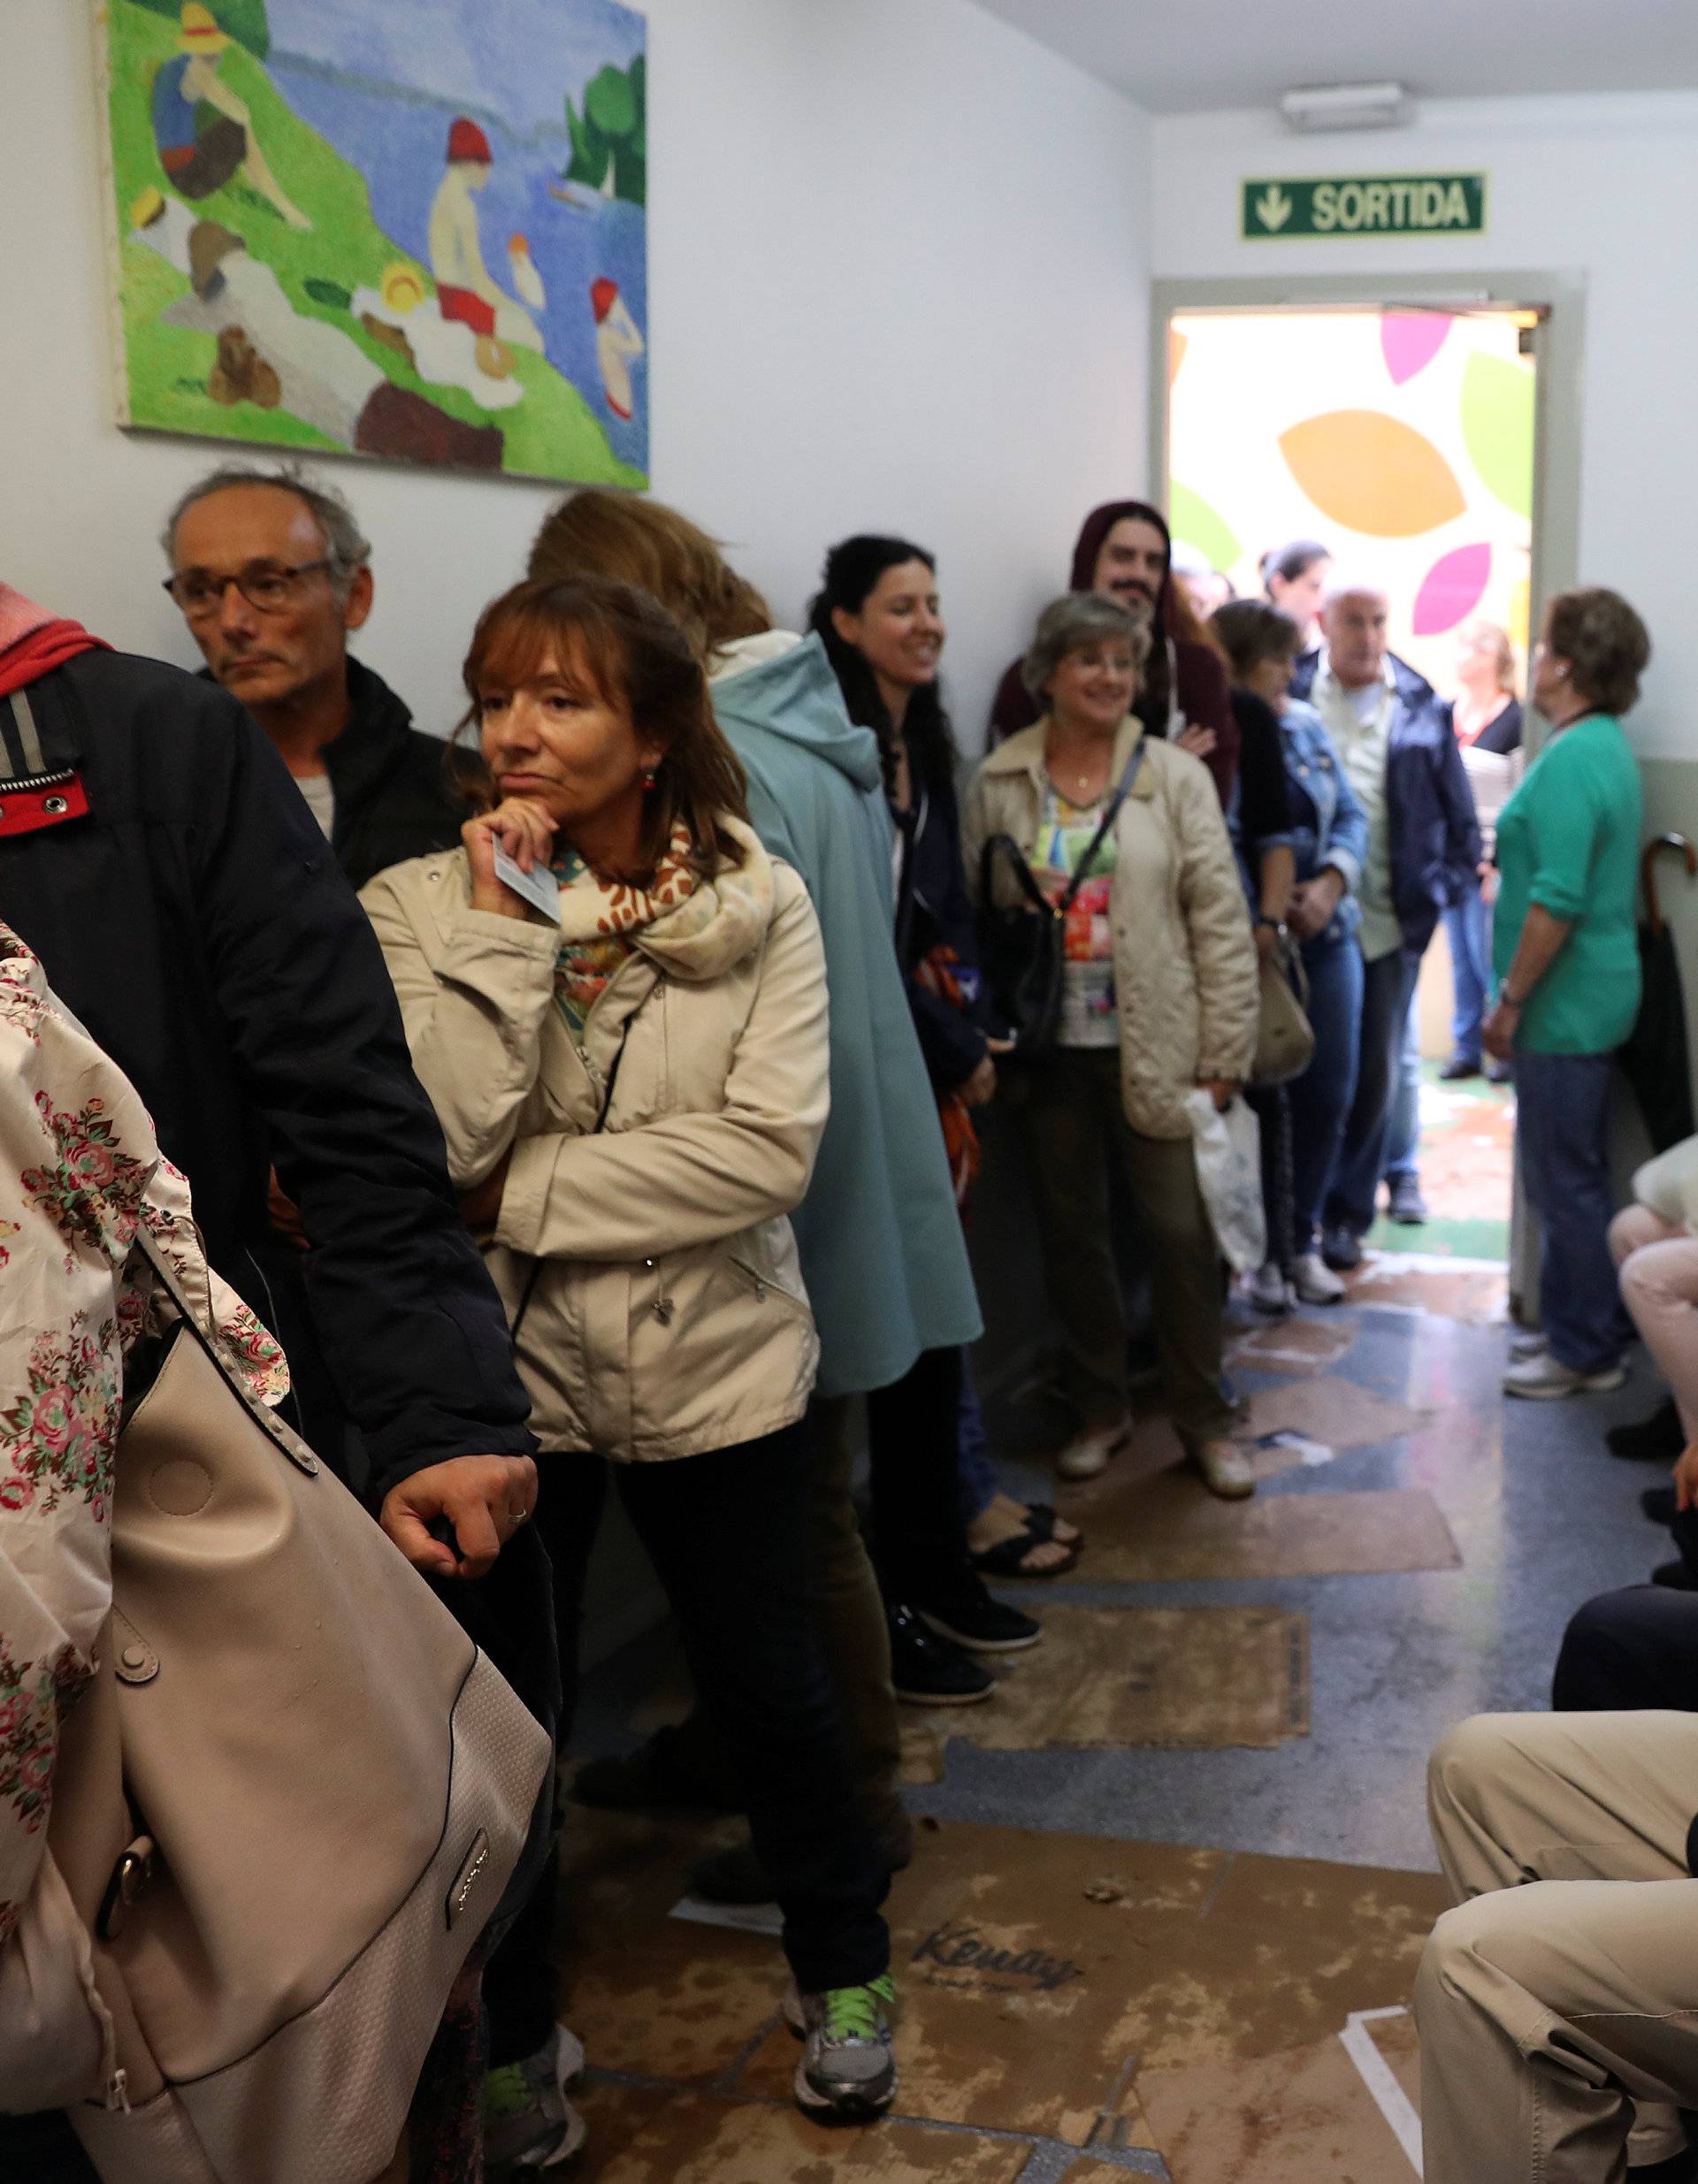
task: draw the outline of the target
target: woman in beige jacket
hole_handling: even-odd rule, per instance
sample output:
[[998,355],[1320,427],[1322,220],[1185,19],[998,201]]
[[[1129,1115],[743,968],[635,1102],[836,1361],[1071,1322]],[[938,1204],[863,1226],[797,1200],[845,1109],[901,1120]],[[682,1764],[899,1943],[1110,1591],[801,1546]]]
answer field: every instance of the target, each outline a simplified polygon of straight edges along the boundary
[[807,2038],[795,2087],[805,2108],[854,2117],[891,2099],[887,1933],[878,1910],[889,1876],[859,1813],[805,1584],[808,1454],[801,1429],[819,1349],[787,1217],[804,1192],[828,1109],[828,1012],[823,958],[815,913],[797,874],[769,857],[746,820],[741,771],[713,719],[704,675],[682,630],[646,592],[606,580],[523,584],[485,612],[464,669],[491,785],[491,807],[465,826],[463,848],[392,868],[363,892],[399,994],[414,1063],[439,1112],[468,1218],[486,1232],[543,1448],[539,1516],[556,1558],[562,1652],[570,1661],[603,1457],[672,1602],[701,1699],[740,1769],[758,1857],[776,1885],[795,1984],[792,2020]]
[[[1062,1332],[1065,1385],[1078,1428],[1056,1461],[1064,1477],[1099,1472],[1129,1433],[1124,1325],[1107,1224],[1107,1165],[1118,1165],[1137,1210],[1151,1264],[1156,1325],[1174,1424],[1212,1492],[1235,1499],[1254,1490],[1249,1462],[1229,1439],[1230,1414],[1221,1379],[1222,1283],[1219,1253],[1197,1181],[1188,1097],[1202,1088],[1224,1109],[1250,1069],[1257,1020],[1257,962],[1243,895],[1212,780],[1197,758],[1145,735],[1132,711],[1148,632],[1115,600],[1071,594],[1044,610],[1024,668],[1029,689],[1046,705],[1044,718],[994,750],[975,777],[964,808],[965,860],[970,887],[982,890],[983,851],[993,836],[1009,836],[1052,901],[1063,895],[1123,779],[1131,784],[1067,915],[1062,1014],[1056,1048],[1005,1068],[1007,1099],[1026,1142],[1036,1190],[1052,1315]],[[995,896],[1004,907],[1021,905],[1019,883],[1005,858],[996,861]]]

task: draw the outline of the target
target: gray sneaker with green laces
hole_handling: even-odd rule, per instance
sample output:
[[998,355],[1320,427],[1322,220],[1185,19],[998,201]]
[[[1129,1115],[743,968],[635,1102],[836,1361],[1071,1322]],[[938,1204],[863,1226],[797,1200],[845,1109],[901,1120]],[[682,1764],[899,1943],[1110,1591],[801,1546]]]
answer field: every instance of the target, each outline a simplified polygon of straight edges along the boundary
[[783,2005],[789,2028],[806,2043],[794,2078],[794,2093],[804,2112],[821,2121],[864,2121],[890,2106],[898,2084],[891,2032],[897,1995],[893,1980],[886,1974],[863,1985],[800,1994],[792,1983]]
[[535,2057],[489,2071],[486,2080],[484,2111],[486,2176],[494,2184],[556,2168],[579,2151],[585,2136],[585,2124],[566,2096],[566,2089],[584,2067],[584,2051],[574,2034],[557,2024],[548,2043]]

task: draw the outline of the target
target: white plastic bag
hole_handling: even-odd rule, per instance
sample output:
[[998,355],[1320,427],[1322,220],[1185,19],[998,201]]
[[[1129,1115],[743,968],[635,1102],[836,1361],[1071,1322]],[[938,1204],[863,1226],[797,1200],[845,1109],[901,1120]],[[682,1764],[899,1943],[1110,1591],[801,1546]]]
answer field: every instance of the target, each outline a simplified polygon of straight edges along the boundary
[[1235,1096],[1225,1111],[1217,1111],[1211,1093],[1198,1087],[1187,1096],[1185,1105],[1191,1122],[1199,1186],[1220,1251],[1235,1272],[1250,1272],[1265,1264],[1267,1244],[1262,1188],[1258,1119],[1242,1097]]

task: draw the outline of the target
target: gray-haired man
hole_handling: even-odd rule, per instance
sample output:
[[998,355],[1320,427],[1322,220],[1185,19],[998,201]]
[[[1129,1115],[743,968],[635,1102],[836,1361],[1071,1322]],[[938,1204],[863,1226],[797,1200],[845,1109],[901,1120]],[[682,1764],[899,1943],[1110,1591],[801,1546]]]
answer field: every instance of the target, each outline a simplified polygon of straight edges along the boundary
[[173,573],[166,583],[215,679],[245,704],[280,754],[356,889],[387,865],[455,844],[467,811],[449,774],[442,742],[413,729],[406,705],[377,675],[348,654],[347,640],[370,615],[374,592],[369,546],[343,498],[295,470],[233,465],[217,470],[189,491],[172,511],[163,540]]

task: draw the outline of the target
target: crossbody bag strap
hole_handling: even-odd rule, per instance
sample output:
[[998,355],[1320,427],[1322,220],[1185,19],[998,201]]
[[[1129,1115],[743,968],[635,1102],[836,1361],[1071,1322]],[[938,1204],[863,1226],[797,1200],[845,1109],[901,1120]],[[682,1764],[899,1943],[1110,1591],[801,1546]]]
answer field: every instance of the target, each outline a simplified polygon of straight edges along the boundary
[[[607,1076],[598,1112],[591,1134],[600,1134],[606,1123],[629,1035],[631,1019],[628,1018]],[[522,1291],[509,1331],[510,1342],[516,1343],[546,1261],[540,1256],[534,1258]]]
[[226,1354],[215,1325],[203,1325],[169,1256],[143,1222],[138,1223],[132,1248],[144,1256],[158,1285],[171,1300],[184,1326],[247,1412],[259,1424],[290,1461],[305,1472],[317,1474],[320,1462],[302,1439],[252,1394]]
[[1141,736],[1132,752],[1114,793],[1057,907],[1058,914],[1065,916],[1071,907],[1091,867],[1098,852],[1115,822],[1126,799],[1134,786],[1144,756],[1145,739]]

